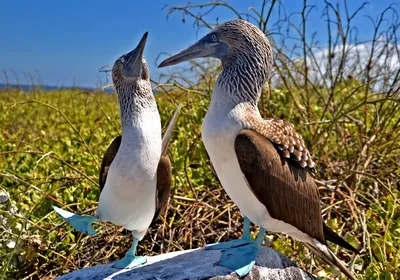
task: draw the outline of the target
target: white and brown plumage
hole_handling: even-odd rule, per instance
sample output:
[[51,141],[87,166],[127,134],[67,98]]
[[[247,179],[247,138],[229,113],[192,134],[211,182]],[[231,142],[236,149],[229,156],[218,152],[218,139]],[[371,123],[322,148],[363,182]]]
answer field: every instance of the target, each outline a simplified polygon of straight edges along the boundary
[[[276,118],[262,119],[257,106],[262,88],[270,75],[273,59],[271,47],[265,35],[255,26],[243,20],[232,20],[218,26],[194,45],[162,62],[159,67],[171,65],[199,57],[214,57],[221,60],[223,69],[215,84],[210,105],[204,120],[202,130],[202,138],[221,184],[238,207],[243,215],[262,228],[274,232],[282,232],[302,242],[331,265],[336,266],[351,279],[356,279],[333,253],[327,244],[327,239],[355,252],[357,251],[326,226],[322,219],[318,190],[312,175],[314,164],[302,138],[290,123]],[[235,267],[232,262],[227,261],[229,267]]]
[[120,114],[122,134],[114,139],[105,153],[102,161],[99,179],[101,193],[95,216],[82,216],[54,207],[57,213],[77,230],[93,235],[95,231],[91,224],[95,222],[103,222],[108,221],[121,226],[132,232],[133,240],[131,247],[126,254],[124,258],[116,262],[112,267],[119,268],[132,268],[147,262],[145,257],[136,256],[136,248],[138,243],[144,236],[153,219],[157,218],[159,214],[166,207],[171,189],[172,173],[171,164],[167,154],[167,149],[181,106],[179,106],[171,120],[163,137],[161,137],[161,124],[160,117],[150,83],[150,75],[147,64],[143,56],[147,35],[146,31],[137,47],[132,51],[118,58],[114,64],[112,72],[113,80],[116,90],[120,107]]

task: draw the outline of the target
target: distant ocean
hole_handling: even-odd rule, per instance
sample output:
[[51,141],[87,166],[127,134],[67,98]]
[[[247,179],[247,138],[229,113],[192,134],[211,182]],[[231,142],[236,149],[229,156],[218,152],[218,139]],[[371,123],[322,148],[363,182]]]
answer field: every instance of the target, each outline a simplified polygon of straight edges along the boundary
[[[88,91],[93,91],[97,89],[95,88],[81,87],[73,87],[55,86],[39,85],[41,86],[23,84],[21,85],[8,85],[0,83],[0,89],[9,88],[20,89],[26,92],[41,90],[46,91],[52,91],[66,89],[76,89]],[[110,87],[112,88],[107,88],[103,91],[108,92],[114,92],[114,88]]]

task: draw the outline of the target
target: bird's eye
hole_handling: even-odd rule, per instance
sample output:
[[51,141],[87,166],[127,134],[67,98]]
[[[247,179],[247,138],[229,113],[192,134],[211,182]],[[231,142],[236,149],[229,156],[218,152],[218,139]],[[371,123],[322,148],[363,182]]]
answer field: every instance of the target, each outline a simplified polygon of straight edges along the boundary
[[212,41],[216,42],[217,40],[217,36],[214,34],[212,34],[211,37]]
[[125,61],[124,57],[123,57],[119,60],[123,63],[125,62]]

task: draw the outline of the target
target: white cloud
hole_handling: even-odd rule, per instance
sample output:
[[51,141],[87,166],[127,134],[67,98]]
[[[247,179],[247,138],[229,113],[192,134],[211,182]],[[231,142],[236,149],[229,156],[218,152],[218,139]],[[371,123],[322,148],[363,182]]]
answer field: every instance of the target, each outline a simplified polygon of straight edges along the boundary
[[[371,42],[354,45],[336,46],[329,54],[329,49],[314,50],[314,56],[308,56],[307,61],[309,72],[309,79],[317,84],[329,87],[332,83],[330,76],[336,77],[339,73],[339,70],[342,69],[344,78],[351,77],[363,82],[367,82],[368,72],[367,68],[372,51],[371,67],[369,73],[369,77],[372,78],[371,85],[375,91],[383,92],[388,90],[394,82],[395,88],[400,86],[400,77],[395,81],[396,75],[400,70],[400,46],[389,42],[384,38],[379,38],[374,44]],[[302,75],[296,74],[295,67],[291,67],[295,74],[296,79],[305,79]],[[294,61],[302,64],[303,58],[294,59]]]

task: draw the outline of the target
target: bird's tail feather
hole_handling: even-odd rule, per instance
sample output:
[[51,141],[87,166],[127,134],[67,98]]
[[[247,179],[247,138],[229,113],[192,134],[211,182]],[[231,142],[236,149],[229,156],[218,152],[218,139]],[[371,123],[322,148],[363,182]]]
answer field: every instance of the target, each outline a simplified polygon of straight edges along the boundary
[[323,230],[325,239],[338,245],[357,254],[359,254],[359,251],[353,247],[353,246],[348,243],[337,234],[324,223],[323,224]]
[[162,141],[162,155],[166,155],[167,153],[168,147],[171,137],[173,130],[178,118],[179,113],[182,107],[182,104],[179,104],[178,107],[175,112],[169,123],[167,128],[163,136]]
[[318,256],[329,265],[337,268],[350,279],[353,280],[358,280],[335,255],[328,246],[322,243],[315,239],[313,239],[313,244],[309,243],[304,243],[314,254]]

